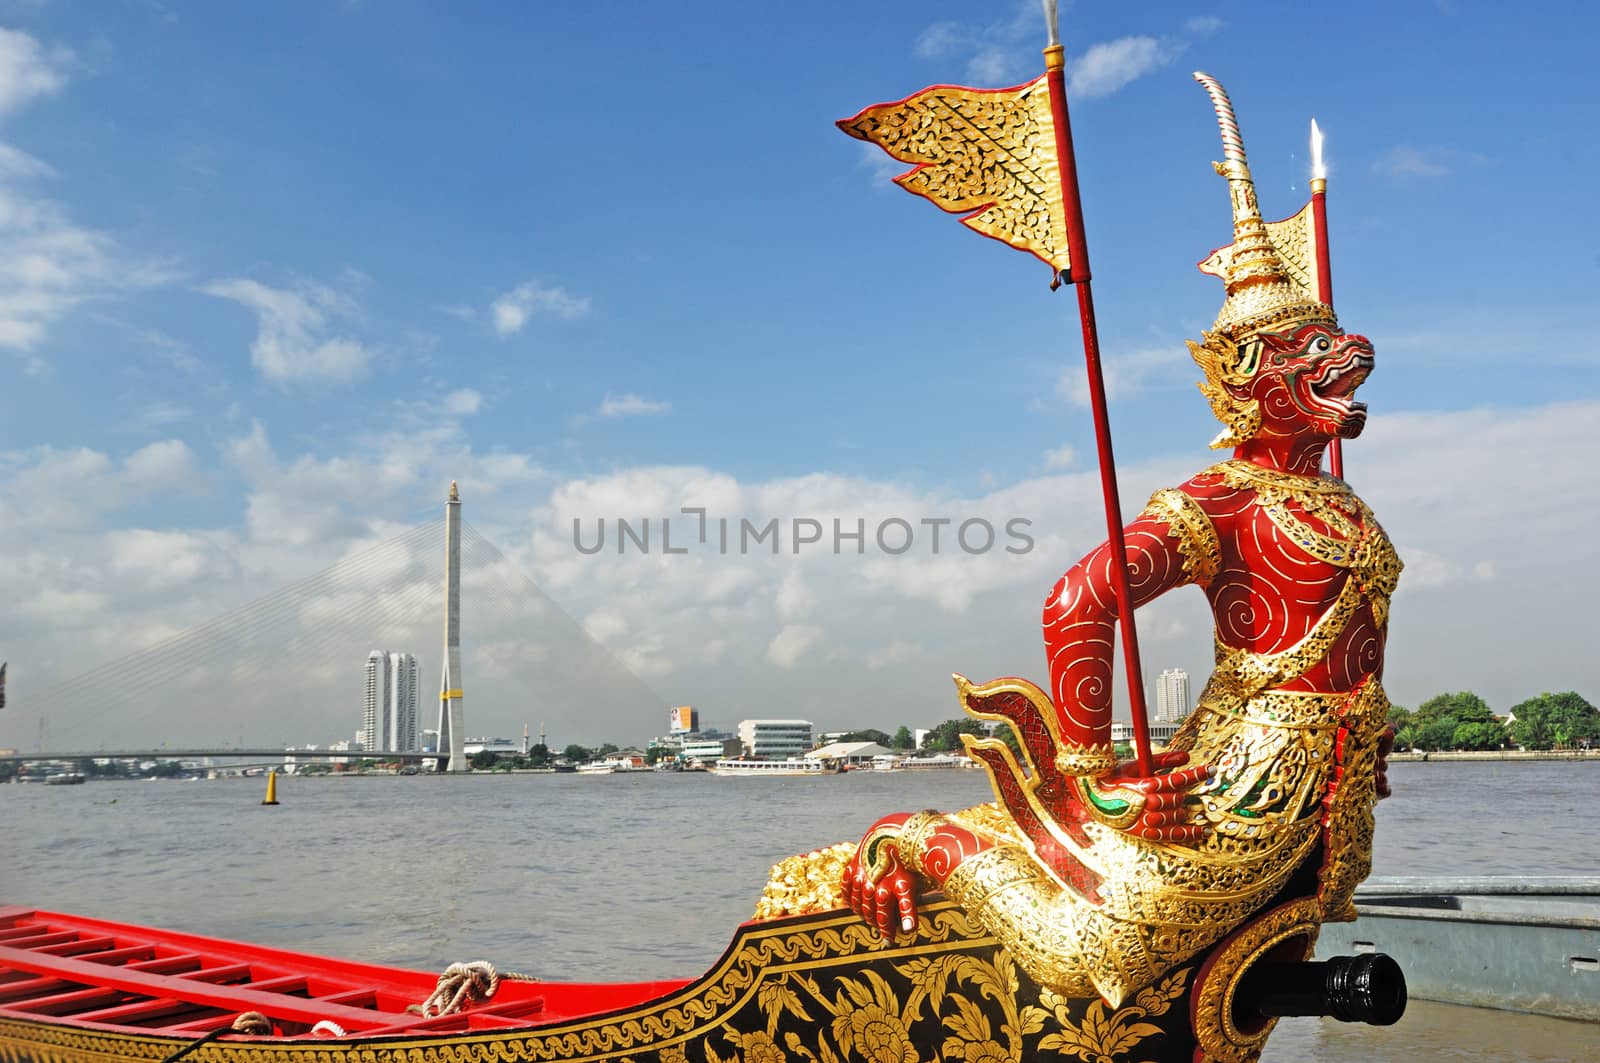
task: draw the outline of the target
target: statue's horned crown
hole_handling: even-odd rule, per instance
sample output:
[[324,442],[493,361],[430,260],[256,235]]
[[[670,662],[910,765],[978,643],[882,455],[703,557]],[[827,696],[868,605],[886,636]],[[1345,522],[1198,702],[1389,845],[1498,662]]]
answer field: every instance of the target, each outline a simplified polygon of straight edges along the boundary
[[1289,219],[1270,223],[1263,221],[1232,103],[1221,85],[1208,75],[1197,71],[1194,76],[1210,95],[1222,135],[1225,161],[1213,164],[1218,174],[1228,180],[1233,216],[1233,242],[1212,252],[1198,268],[1224,280],[1225,300],[1212,329],[1204,333],[1201,342],[1188,341],[1189,351],[1207,378],[1199,385],[1224,428],[1211,445],[1219,449],[1237,446],[1255,434],[1262,420],[1256,401],[1242,397],[1237,390],[1248,386],[1260,363],[1261,344],[1256,340],[1261,332],[1289,332],[1307,324],[1319,323],[1338,328],[1334,309],[1319,300],[1315,238],[1310,205]]
[[1224,280],[1226,297],[1212,330],[1241,343],[1258,330],[1289,331],[1309,323],[1338,324],[1332,308],[1317,299],[1317,265],[1309,208],[1282,222],[1268,223],[1263,220],[1231,101],[1222,86],[1208,75],[1197,71],[1194,76],[1210,95],[1222,135],[1225,161],[1213,164],[1218,174],[1228,180],[1233,216],[1233,242],[1212,252],[1198,268]]

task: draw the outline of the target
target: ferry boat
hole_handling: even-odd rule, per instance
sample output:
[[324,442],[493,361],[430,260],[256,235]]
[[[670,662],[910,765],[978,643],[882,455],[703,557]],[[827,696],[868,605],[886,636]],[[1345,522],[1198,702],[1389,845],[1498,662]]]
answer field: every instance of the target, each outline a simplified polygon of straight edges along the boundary
[[968,757],[949,754],[937,754],[932,756],[908,757],[900,761],[898,767],[908,770],[932,770],[974,768],[979,767],[977,762]]
[[786,776],[835,774],[839,769],[829,762],[815,758],[791,758],[780,761],[746,760],[734,758],[717,759],[712,770],[714,774],[725,776],[771,776],[775,777]]

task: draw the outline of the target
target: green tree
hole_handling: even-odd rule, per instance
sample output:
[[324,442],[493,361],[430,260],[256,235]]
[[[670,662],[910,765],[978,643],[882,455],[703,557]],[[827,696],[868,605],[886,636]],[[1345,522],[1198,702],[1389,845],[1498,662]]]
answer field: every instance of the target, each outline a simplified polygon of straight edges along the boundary
[[1453,733],[1452,744],[1453,748],[1463,750],[1493,750],[1502,748],[1508,743],[1508,736],[1504,727],[1497,719],[1486,722],[1469,722],[1458,725]]
[[569,745],[563,749],[562,756],[573,763],[583,763],[591,759],[592,755],[591,749],[575,743]]
[[595,752],[595,758],[604,758],[619,751],[619,746],[608,742],[601,745]]
[[1460,722],[1451,715],[1433,720],[1415,728],[1414,748],[1427,751],[1439,751],[1453,748],[1455,733]]
[[901,750],[912,749],[915,744],[913,734],[907,726],[902,725],[896,731],[889,744],[890,748]]
[[482,771],[494,768],[499,760],[498,754],[489,750],[483,750],[468,757],[470,767],[474,770]]
[[923,749],[935,752],[951,752],[962,748],[959,735],[964,734],[985,734],[985,728],[979,721],[969,718],[948,720],[934,727],[924,740]]
[[1444,718],[1453,718],[1457,724],[1470,723],[1487,723],[1495,718],[1491,708],[1481,697],[1470,691],[1439,694],[1422,703],[1408,720],[1424,727]]
[[1397,705],[1391,705],[1387,715],[1387,722],[1398,733],[1411,723],[1414,714],[1409,710]]
[[1418,728],[1413,724],[1408,723],[1405,727],[1397,730],[1395,742],[1395,749],[1404,752],[1412,751],[1416,746],[1418,734]]
[[869,728],[847,733],[838,740],[842,742],[873,742],[888,748],[893,748],[892,744],[894,740],[884,731]]
[[547,745],[541,742],[530,747],[527,757],[530,767],[545,767],[555,758]]
[[1536,750],[1568,747],[1600,740],[1600,711],[1577,693],[1570,691],[1556,694],[1542,693],[1513,707],[1510,714],[1515,718],[1511,726],[1511,735],[1523,748]]

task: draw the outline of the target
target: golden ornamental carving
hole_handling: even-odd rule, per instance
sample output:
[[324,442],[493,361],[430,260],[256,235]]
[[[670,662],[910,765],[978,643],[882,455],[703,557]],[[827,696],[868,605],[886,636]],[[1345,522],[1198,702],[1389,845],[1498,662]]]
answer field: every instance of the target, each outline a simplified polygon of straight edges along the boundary
[[1221,547],[1215,528],[1210,518],[1193,497],[1173,487],[1154,492],[1143,514],[1167,524],[1169,533],[1177,542],[1185,573],[1189,581],[1203,587],[1208,587],[1221,568]]
[[1066,228],[1048,87],[1044,77],[1014,89],[982,90],[937,85],[898,102],[873,106],[837,124],[848,135],[880,145],[891,156],[916,168],[894,180],[902,187],[952,213],[970,212],[961,222],[977,232],[1039,257],[1060,273],[1069,270]]
[[1309,957],[1317,939],[1322,909],[1315,900],[1301,900],[1280,906],[1255,919],[1222,943],[1198,974],[1190,1011],[1195,1037],[1207,1060],[1217,1063],[1255,1063],[1277,1020],[1267,1018],[1247,1027],[1239,1025],[1234,999],[1245,974],[1255,962],[1279,947],[1299,950],[1299,959]]

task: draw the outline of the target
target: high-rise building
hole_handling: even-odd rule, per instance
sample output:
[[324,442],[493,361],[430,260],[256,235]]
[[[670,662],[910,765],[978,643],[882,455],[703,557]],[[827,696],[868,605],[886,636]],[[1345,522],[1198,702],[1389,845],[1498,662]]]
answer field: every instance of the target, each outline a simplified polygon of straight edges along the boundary
[[418,750],[418,694],[416,658],[412,654],[375,650],[369,653],[366,664],[365,697],[360,741],[365,750],[412,751]]
[[783,720],[744,720],[738,724],[738,736],[746,755],[755,759],[780,760],[799,756],[812,747],[813,725],[811,721],[787,719]]
[[1174,668],[1161,671],[1158,681],[1156,722],[1167,723],[1177,723],[1185,719],[1189,712],[1189,678],[1186,670]]

